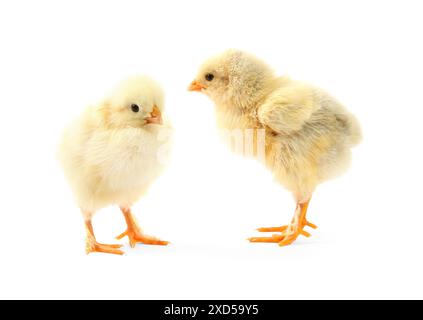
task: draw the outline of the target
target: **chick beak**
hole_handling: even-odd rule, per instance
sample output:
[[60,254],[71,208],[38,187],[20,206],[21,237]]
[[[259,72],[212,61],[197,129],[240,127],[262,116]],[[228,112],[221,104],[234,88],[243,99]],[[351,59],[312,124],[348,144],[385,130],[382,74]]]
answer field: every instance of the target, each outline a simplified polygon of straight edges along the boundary
[[161,124],[163,123],[162,118],[161,112],[157,106],[154,106],[152,112],[150,113],[150,117],[145,118],[147,124]]
[[194,80],[190,85],[188,88],[189,91],[194,91],[201,92],[201,90],[206,88],[205,86],[201,84]]

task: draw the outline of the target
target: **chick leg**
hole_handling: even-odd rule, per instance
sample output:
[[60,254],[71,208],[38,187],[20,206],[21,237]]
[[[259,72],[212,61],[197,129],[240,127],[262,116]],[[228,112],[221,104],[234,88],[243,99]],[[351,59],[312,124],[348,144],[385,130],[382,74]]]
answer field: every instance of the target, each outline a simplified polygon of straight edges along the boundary
[[140,227],[138,225],[134,216],[133,216],[129,207],[121,207],[121,210],[125,218],[127,226],[127,230],[115,238],[119,240],[126,236],[128,236],[129,241],[132,248],[138,243],[141,243],[151,245],[160,245],[165,246],[170,242],[160,240],[156,238],[149,236],[143,234]]
[[86,228],[87,232],[86,249],[86,253],[88,254],[94,252],[108,253],[113,254],[122,255],[125,253],[124,252],[118,249],[122,247],[123,246],[116,244],[111,244],[113,245],[106,244],[102,244],[97,242],[95,237],[91,220],[86,220],[85,223]]
[[294,217],[290,225],[280,227],[262,228],[258,229],[258,231],[263,232],[281,232],[281,234],[276,234],[269,237],[257,237],[249,238],[250,242],[260,243],[279,243],[280,246],[285,246],[293,243],[297,239],[299,235],[302,235],[308,237],[312,236],[308,232],[304,231],[304,227],[308,226],[315,229],[317,226],[307,221],[306,216],[309,203],[310,199],[306,202],[302,203],[298,203],[296,209]]

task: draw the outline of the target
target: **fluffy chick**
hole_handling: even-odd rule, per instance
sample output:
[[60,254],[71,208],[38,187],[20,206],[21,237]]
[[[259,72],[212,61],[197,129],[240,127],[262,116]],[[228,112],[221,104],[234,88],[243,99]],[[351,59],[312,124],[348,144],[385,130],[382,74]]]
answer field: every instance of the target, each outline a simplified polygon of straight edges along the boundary
[[119,205],[127,224],[127,230],[116,238],[119,239],[128,236],[132,248],[137,243],[166,246],[167,242],[143,234],[131,212],[131,205],[144,195],[150,185],[160,174],[164,166],[164,161],[160,161],[160,148],[164,148],[170,135],[170,126],[163,121],[162,114],[164,106],[164,95],[162,90],[156,82],[145,76],[136,76],[123,81],[112,93],[108,98],[96,105],[88,107],[65,131],[59,149],[59,159],[71,188],[84,217],[87,233],[86,252],[100,252],[116,254],[123,254],[119,245],[111,245],[101,244],[96,241],[91,221],[94,214],[100,209],[109,205]]
[[[252,141],[254,151],[263,150],[266,165],[273,173],[277,181],[293,193],[297,204],[294,217],[289,225],[271,228],[259,228],[259,232],[281,232],[271,237],[258,237],[250,238],[250,242],[266,242],[277,243],[281,246],[292,244],[299,235],[310,236],[308,232],[304,231],[305,226],[316,228],[314,224],[308,222],[306,216],[308,205],[313,192],[318,184],[328,179],[338,176],[346,170],[350,161],[352,147],[358,144],[361,138],[361,130],[355,117],[350,113],[335,99],[323,91],[308,84],[277,76],[269,66],[253,55],[237,50],[231,49],[207,60],[201,67],[194,81],[189,85],[189,90],[203,92],[215,103],[218,126],[223,129],[242,131],[247,134],[253,132],[253,139],[244,137],[244,141]],[[262,133],[263,139],[258,138]]]

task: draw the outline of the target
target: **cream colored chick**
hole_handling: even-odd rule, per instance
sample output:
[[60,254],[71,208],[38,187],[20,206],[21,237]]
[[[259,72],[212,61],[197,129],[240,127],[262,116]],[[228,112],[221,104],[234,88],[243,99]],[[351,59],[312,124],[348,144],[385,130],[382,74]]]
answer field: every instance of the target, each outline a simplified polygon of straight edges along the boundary
[[[216,108],[217,121],[220,128],[235,131],[244,131],[244,141],[252,141],[253,146],[245,146],[258,152],[263,149],[265,162],[278,181],[294,194],[297,205],[293,221],[287,226],[271,228],[259,228],[259,232],[281,232],[271,237],[255,237],[248,240],[252,242],[265,242],[278,243],[282,246],[292,244],[299,235],[311,236],[304,230],[304,226],[317,227],[306,219],[307,208],[313,192],[319,183],[337,176],[346,170],[350,161],[351,148],[360,142],[361,136],[360,127],[355,117],[351,114],[336,100],[322,90],[301,82],[294,81],[286,77],[278,77],[268,65],[252,55],[236,50],[230,50],[213,57],[202,65],[196,78],[190,85],[189,90],[202,92],[214,101]],[[253,138],[246,137],[253,132]]]
[[69,182],[77,203],[81,210],[84,218],[87,231],[87,253],[94,252],[100,252],[116,254],[123,254],[119,245],[111,245],[101,244],[96,241],[91,221],[94,214],[100,209],[109,205],[119,205],[127,224],[127,230],[116,238],[128,237],[132,248],[137,243],[156,245],[165,245],[169,243],[143,234],[131,212],[131,207],[147,190],[152,183],[160,174],[164,166],[160,158],[162,148],[166,148],[170,130],[169,124],[163,122],[162,113],[164,106],[164,96],[161,88],[156,82],[145,76],[137,76],[123,81],[109,97],[99,104],[90,107],[65,130],[59,151],[59,156],[65,175]]

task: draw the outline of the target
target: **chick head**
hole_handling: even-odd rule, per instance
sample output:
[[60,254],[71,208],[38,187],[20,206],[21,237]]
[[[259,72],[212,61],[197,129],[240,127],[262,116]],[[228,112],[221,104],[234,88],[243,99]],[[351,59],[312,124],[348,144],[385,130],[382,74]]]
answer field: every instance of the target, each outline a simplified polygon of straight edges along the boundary
[[221,103],[230,102],[235,103],[242,107],[248,107],[253,101],[259,97],[263,90],[274,77],[272,69],[262,61],[253,55],[234,49],[230,49],[226,51],[210,58],[203,63],[195,79],[188,88],[191,91],[198,91],[204,93],[208,96],[216,103]]
[[162,114],[164,106],[164,95],[163,91],[158,83],[152,79],[146,76],[134,76],[122,81],[101,106],[101,110],[106,126],[113,128],[133,127],[138,128],[153,124],[157,125],[162,124]]

